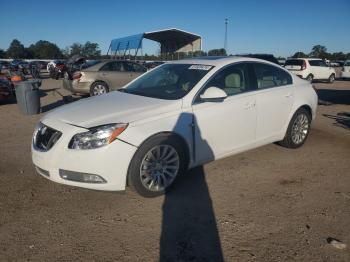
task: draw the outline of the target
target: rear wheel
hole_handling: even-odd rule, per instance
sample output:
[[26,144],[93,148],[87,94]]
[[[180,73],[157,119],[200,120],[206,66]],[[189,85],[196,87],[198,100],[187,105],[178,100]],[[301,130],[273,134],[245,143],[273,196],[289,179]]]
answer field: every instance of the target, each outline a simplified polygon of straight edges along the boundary
[[137,193],[144,197],[155,197],[163,194],[169,190],[178,175],[184,171],[185,163],[185,155],[183,149],[177,139],[168,135],[161,135],[163,136],[158,136],[147,141],[140,147],[131,161],[128,174],[129,184],[134,188]]
[[106,83],[102,82],[96,82],[92,84],[90,90],[90,96],[96,96],[108,93],[109,91],[108,85]]
[[309,74],[306,79],[306,80],[310,82],[310,83],[313,82],[313,78],[314,78],[312,74]]
[[333,74],[331,74],[328,79],[329,84],[330,83],[333,83],[335,79],[335,75]]
[[281,145],[288,148],[297,148],[303,145],[309,133],[311,121],[311,116],[309,112],[305,109],[304,108],[300,108],[300,109],[296,111],[292,118],[290,122],[284,139],[278,143]]

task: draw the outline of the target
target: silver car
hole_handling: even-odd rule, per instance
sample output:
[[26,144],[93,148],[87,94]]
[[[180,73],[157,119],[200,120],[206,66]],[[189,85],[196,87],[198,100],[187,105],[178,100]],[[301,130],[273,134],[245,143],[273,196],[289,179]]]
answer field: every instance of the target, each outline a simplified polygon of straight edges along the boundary
[[109,60],[97,64],[82,70],[78,71],[73,74],[73,80],[64,79],[63,84],[64,88],[69,90],[73,93],[90,94],[90,96],[94,96],[104,94],[109,92],[115,90],[119,89],[128,83],[142,74],[147,71],[147,68],[137,63],[130,61],[113,60]]

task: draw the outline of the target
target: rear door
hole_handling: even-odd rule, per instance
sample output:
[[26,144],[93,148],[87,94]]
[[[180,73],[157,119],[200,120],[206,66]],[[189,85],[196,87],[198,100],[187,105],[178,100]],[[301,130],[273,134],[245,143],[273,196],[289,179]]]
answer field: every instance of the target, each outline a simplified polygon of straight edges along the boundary
[[119,89],[125,85],[129,82],[130,82],[130,77],[129,73],[125,71],[124,65],[122,61],[111,61],[102,66],[100,70],[100,78],[106,82],[109,86],[110,90],[115,90]]
[[255,62],[251,64],[253,65],[255,74],[257,87],[256,96],[257,123],[256,132],[256,142],[270,142],[277,136],[284,132],[288,121],[293,102],[293,88],[291,75],[286,71],[270,64],[260,63]]
[[311,67],[313,76],[314,74],[314,79],[325,79],[329,77],[328,72],[328,67],[326,67],[326,65],[323,60],[319,59],[321,60],[309,60],[309,63],[312,68]]

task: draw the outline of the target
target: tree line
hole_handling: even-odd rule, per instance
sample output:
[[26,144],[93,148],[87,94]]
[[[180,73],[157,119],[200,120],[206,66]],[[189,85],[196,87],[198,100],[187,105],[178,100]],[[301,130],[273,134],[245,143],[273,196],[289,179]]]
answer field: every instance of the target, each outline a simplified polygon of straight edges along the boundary
[[[94,59],[109,58],[109,56],[101,55],[101,51],[98,44],[93,42],[88,41],[84,44],[79,43],[77,42],[63,49],[61,49],[55,44],[45,40],[40,40],[26,48],[18,39],[14,39],[10,44],[7,50],[0,49],[0,58],[19,59],[66,59],[74,55],[80,55],[90,59]],[[137,56],[136,59],[155,60],[181,59],[190,57],[209,56],[226,56],[227,54],[225,48],[223,48],[209,50],[208,52],[203,51],[185,52],[179,52],[175,54],[170,54],[150,55],[146,54],[143,56]],[[331,60],[333,61],[350,59],[350,53],[337,52],[333,53],[329,53],[326,47],[321,45],[314,45],[310,53],[307,54],[300,51],[295,53],[291,58],[304,58],[313,57]]]
[[307,54],[303,52],[299,51],[295,53],[292,57],[293,58],[313,58],[311,57],[318,58],[327,59],[333,61],[346,60],[350,59],[350,53],[346,53],[340,52],[330,53],[328,52],[326,47],[322,45],[316,45],[312,48],[311,52]]
[[98,44],[88,41],[84,44],[74,43],[70,46],[64,49],[60,49],[57,45],[48,41],[42,40],[37,41],[35,44],[31,44],[29,47],[25,47],[18,39],[14,39],[10,44],[8,49],[4,50],[0,49],[0,58],[21,59],[63,59],[68,58],[74,55],[80,55],[91,59],[100,58],[101,56],[101,51]]

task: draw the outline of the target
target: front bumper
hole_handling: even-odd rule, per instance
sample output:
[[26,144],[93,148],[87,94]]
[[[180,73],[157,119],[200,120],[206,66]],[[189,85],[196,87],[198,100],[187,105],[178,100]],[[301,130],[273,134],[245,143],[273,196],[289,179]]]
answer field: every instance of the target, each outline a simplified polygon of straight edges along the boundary
[[[32,142],[32,160],[39,174],[48,179],[63,184],[97,190],[116,191],[125,190],[126,180],[129,164],[137,148],[131,145],[117,139],[110,144],[102,148],[87,150],[76,150],[68,148],[69,142],[75,133],[85,132],[86,129],[74,126],[61,122],[46,120],[42,121],[47,126],[54,128],[62,133],[61,137],[51,149],[45,152],[38,150]],[[60,170],[89,174],[94,174],[103,178],[107,182],[103,183],[91,183],[79,182],[63,179],[60,175]]]

